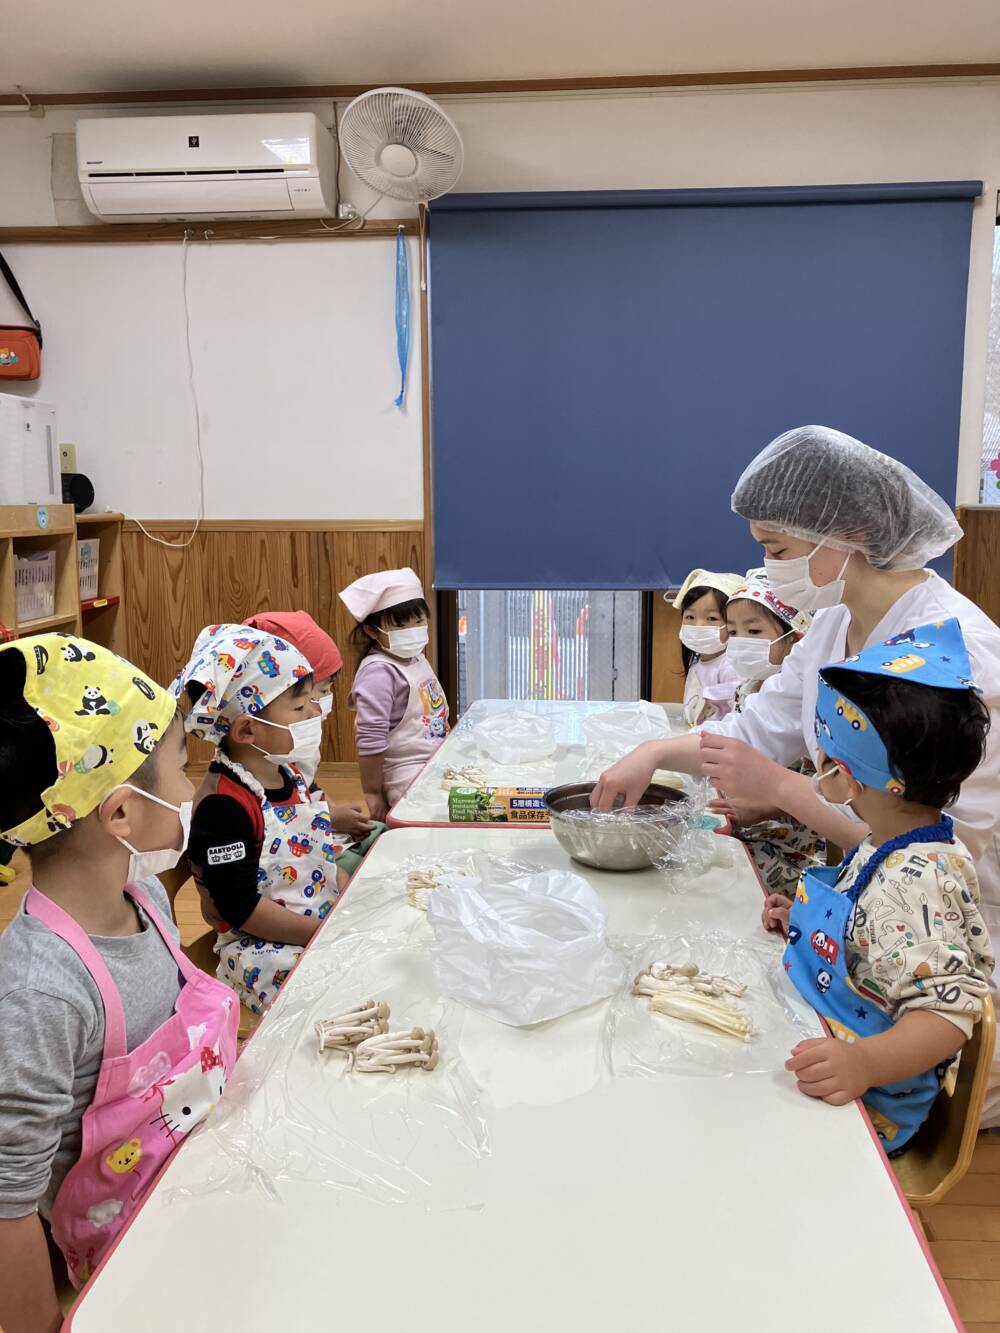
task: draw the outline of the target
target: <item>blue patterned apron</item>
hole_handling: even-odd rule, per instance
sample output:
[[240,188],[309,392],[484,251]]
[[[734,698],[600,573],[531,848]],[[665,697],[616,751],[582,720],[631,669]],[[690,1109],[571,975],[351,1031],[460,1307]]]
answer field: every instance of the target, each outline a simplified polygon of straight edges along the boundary
[[[849,891],[839,892],[835,887],[852,860],[852,851],[839,866],[809,869],[800,881],[790,915],[788,940],[784,955],[784,968],[801,994],[825,1020],[836,1038],[849,1042],[883,1033],[893,1026],[893,1019],[850,980],[846,965],[846,932],[858,899],[882,861],[894,851],[918,842],[953,841],[952,821],[945,816],[941,824],[926,826],[882,844],[861,869]],[[938,1093],[945,1065],[899,1082],[869,1089],[862,1098],[877,1133],[889,1150],[895,1152],[907,1144],[927,1116]]]

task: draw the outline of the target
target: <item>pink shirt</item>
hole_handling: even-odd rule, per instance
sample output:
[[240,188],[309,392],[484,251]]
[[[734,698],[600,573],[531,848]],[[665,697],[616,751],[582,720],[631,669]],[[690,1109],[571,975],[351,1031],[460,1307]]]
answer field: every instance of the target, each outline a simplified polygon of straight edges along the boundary
[[370,755],[382,753],[387,749],[389,733],[399,725],[403,718],[409,700],[410,686],[404,674],[391,663],[380,657],[370,663],[355,684],[351,698],[351,705],[356,711],[356,738],[359,755]]
[[732,711],[737,688],[742,683],[742,679],[729,662],[724,651],[709,662],[699,658],[690,669],[697,674],[707,708],[703,721],[717,721]]

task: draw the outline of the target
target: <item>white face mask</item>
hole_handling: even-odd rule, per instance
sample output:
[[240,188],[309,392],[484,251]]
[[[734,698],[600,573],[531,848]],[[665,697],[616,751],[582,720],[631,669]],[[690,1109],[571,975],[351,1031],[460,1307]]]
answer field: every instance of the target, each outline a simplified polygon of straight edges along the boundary
[[853,797],[842,803],[834,803],[824,796],[821,790],[821,784],[828,778],[842,771],[837,764],[832,764],[826,771],[816,773],[810,778],[813,790],[818,799],[829,809],[837,814],[849,815]]
[[139,851],[121,837],[117,839],[130,853],[128,883],[134,883],[174,868],[187,848],[192,816],[192,801],[185,801],[180,806],[176,806],[132,784],[126,783],[122,786],[157,804],[174,811],[178,816],[181,827],[180,847]]
[[334,700],[332,692],[319,697],[316,701],[320,709],[320,715],[321,721],[327,720],[331,714]]
[[690,650],[702,656],[709,656],[716,655],[723,650],[722,631],[719,626],[702,626],[687,624],[682,624],[679,633],[680,642]]
[[778,600],[801,611],[811,611],[834,607],[841,603],[845,588],[843,577],[852,553],[847,553],[837,578],[822,586],[815,584],[811,576],[810,565],[811,558],[824,546],[821,541],[808,555],[784,560],[778,560],[764,557],[764,566],[772,591]]
[[773,643],[779,642],[789,634],[785,634],[772,641],[759,638],[739,638],[731,636],[727,641],[726,652],[727,660],[736,672],[746,681],[762,680],[781,671],[780,665],[774,665],[770,659],[770,650]]
[[311,763],[318,765],[322,738],[323,720],[322,713],[315,717],[288,725],[275,723],[258,716],[254,717],[253,721],[288,731],[292,737],[292,748],[284,754],[272,754],[257,746],[252,747],[272,763],[278,766],[291,763],[298,765]]
[[393,655],[403,659],[411,659],[422,653],[429,641],[429,633],[427,625],[418,625],[401,629],[382,631],[388,641],[388,651]]

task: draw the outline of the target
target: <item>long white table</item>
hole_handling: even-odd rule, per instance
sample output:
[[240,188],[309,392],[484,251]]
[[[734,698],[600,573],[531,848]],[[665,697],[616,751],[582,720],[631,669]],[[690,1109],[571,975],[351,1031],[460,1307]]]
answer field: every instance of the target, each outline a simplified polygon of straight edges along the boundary
[[[445,769],[474,765],[485,771],[490,786],[536,786],[544,788],[594,778],[613,761],[614,756],[596,757],[588,753],[583,727],[586,719],[600,713],[628,706],[619,701],[530,701],[480,700],[473,703],[404,796],[389,812],[390,826],[441,826],[449,824],[447,790],[442,783]],[[482,721],[512,707],[547,718],[554,724],[557,744],[554,754],[547,759],[516,766],[504,766],[482,758],[476,740],[476,729]],[[676,703],[661,706],[676,733],[684,729],[682,706]]]
[[[314,1329],[499,1333],[541,1329],[596,1333],[624,1326],[686,1333],[868,1330],[931,1333],[956,1327],[946,1296],[859,1107],[833,1108],[800,1095],[782,1068],[755,1074],[629,1077],[611,1074],[602,1043],[611,1006],[633,1002],[620,997],[532,1029],[507,1028],[439,995],[429,960],[430,926],[405,898],[403,867],[414,857],[451,858],[472,847],[550,868],[570,865],[549,831],[469,828],[392,830],[379,841],[247,1047],[218,1111],[181,1148],[68,1321],[75,1333],[170,1333],[235,1326],[245,1333]],[[704,938],[710,931],[769,945],[759,928],[760,888],[742,853],[732,868],[708,871],[692,893],[672,893],[656,871],[615,876],[575,866],[605,900],[612,937]],[[386,1076],[343,1073],[337,1055],[318,1055],[311,1023],[373,993],[392,1003],[394,1023],[435,1026],[443,1054],[439,1070]],[[788,1023],[788,1045],[816,1019],[799,1003]]]

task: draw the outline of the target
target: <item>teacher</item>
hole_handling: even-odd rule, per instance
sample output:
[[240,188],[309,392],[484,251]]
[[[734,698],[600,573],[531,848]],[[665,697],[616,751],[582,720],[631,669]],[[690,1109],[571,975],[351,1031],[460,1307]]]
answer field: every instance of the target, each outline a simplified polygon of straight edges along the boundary
[[[861,822],[819,800],[808,777],[790,770],[789,765],[817,757],[814,723],[819,668],[922,625],[954,616],[961,623],[975,682],[991,715],[991,727],[983,763],[967,781],[949,815],[974,860],[980,882],[982,911],[996,952],[1000,949],[1000,629],[982,610],[924,565],[949,550],[963,535],[949,505],[904,465],[851,437],[823,426],[803,426],[781,435],[760,452],[743,473],[732,496],[732,510],[748,521],[752,535],[762,546],[774,595],[802,611],[817,611],[812,627],[786,658],[779,673],[746,700],[742,712],[703,726],[698,733],[641,745],[601,775],[591,801],[605,811],[621,796],[628,805],[637,803],[659,767],[707,775],[736,815],[747,822],[778,810],[790,814],[846,850],[858,844],[867,829]],[[998,1056],[984,1110],[983,1126],[1000,1123],[1000,1060]]]

